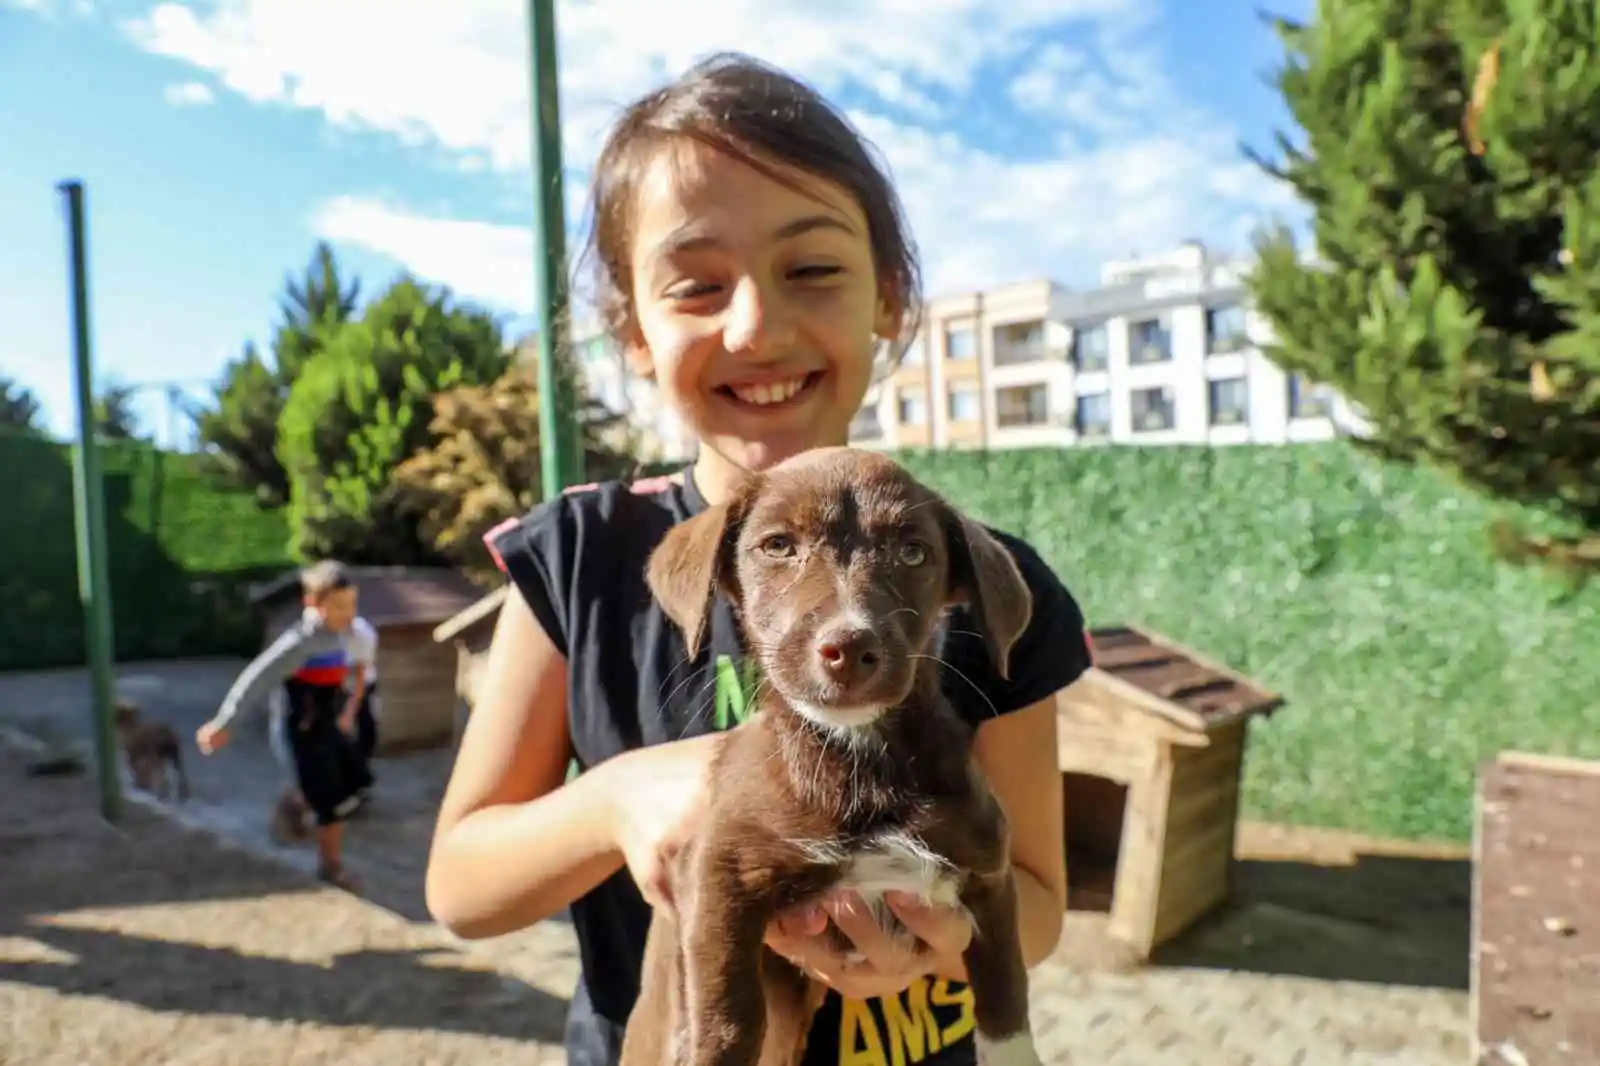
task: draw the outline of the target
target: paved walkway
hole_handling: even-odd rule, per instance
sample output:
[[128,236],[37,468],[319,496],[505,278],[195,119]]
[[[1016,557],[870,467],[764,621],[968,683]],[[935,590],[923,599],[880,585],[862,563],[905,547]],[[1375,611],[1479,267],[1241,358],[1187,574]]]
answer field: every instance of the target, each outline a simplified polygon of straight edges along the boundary
[[[1135,969],[1116,965],[1092,918],[1074,916],[1057,957],[1035,972],[1033,1009],[1047,1062],[1118,1066],[1464,1066],[1469,1053],[1466,995],[1466,881],[1458,860],[1405,858],[1297,861],[1296,844],[1276,840],[1271,830],[1248,827],[1241,840],[1265,857],[1242,862],[1239,906],[1171,950],[1163,965]],[[373,901],[415,923],[427,923],[421,882],[432,818],[448,767],[448,752],[379,760],[377,794],[369,812],[354,821],[347,837],[350,863]],[[282,778],[269,754],[258,714],[223,752],[206,759],[187,749],[195,795],[177,816],[306,873],[314,864],[308,848],[277,849],[267,836],[266,809]],[[87,721],[85,681],[78,671],[0,676],[0,726],[80,745]],[[240,664],[232,660],[132,665],[122,675],[158,694],[143,702],[187,736],[212,712]],[[531,987],[564,999],[577,977],[577,960],[569,928],[552,920],[524,933],[472,945],[470,955]]]

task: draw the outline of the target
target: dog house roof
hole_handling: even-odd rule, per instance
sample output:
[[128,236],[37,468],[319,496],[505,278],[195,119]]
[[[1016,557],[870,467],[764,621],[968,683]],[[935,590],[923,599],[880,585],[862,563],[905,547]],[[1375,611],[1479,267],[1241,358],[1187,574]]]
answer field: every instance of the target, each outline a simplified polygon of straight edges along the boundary
[[[376,627],[419,624],[435,625],[456,615],[475,601],[482,592],[464,576],[448,568],[425,567],[350,567],[350,573],[360,590],[360,614]],[[268,607],[286,596],[299,594],[299,572],[293,570],[271,582],[251,589],[251,602],[258,607]]]
[[1093,652],[1093,673],[1112,681],[1115,687],[1134,690],[1150,708],[1188,727],[1204,731],[1252,714],[1269,714],[1283,705],[1283,700],[1236,673],[1209,661],[1171,641],[1139,626],[1116,626],[1090,629]]
[[480,624],[491,622],[496,618],[505,598],[507,587],[503,585],[484,595],[437,626],[432,633],[434,642],[443,643],[465,634]]

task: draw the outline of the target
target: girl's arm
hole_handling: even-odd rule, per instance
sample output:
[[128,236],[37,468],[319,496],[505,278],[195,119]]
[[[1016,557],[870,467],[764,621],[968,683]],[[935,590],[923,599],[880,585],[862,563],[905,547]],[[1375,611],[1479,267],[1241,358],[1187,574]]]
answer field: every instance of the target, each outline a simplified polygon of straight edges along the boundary
[[609,800],[616,792],[606,763],[564,785],[571,749],[567,710],[567,664],[514,585],[510,587],[502,607],[473,708],[441,806],[426,874],[426,896],[430,914],[453,932],[468,939],[494,936],[523,928],[559,911],[623,867]]

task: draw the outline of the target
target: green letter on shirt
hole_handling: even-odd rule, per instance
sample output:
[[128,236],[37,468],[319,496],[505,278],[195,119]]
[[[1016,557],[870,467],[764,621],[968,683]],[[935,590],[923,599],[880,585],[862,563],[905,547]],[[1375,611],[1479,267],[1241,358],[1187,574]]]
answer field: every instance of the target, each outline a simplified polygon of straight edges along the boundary
[[756,671],[753,661],[747,661],[740,666],[736,666],[731,656],[725,654],[717,656],[715,664],[715,728],[721,731],[745,721],[750,712],[750,704],[754,689]]

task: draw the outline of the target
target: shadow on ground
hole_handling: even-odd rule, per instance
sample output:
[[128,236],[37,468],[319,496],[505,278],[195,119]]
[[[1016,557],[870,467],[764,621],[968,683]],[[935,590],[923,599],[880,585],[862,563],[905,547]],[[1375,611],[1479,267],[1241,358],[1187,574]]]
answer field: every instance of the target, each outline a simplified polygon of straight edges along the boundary
[[567,1001],[532,984],[496,973],[488,962],[457,950],[433,927],[413,924],[338,891],[318,887],[290,868],[174,823],[155,812],[130,804],[115,827],[100,819],[90,779],[27,777],[27,752],[0,743],[0,934],[0,1014],[6,1014],[7,990],[24,986],[51,991],[69,999],[113,1000],[159,1013],[244,1017],[330,1026],[449,1031],[559,1044]]
[[274,1021],[398,1029],[475,1032],[521,1040],[560,1042],[567,1001],[497,973],[429,962],[446,954],[440,949],[368,949],[336,954],[328,965],[246,954],[235,949],[177,942],[101,930],[28,922],[14,932],[75,957],[70,961],[0,962],[0,982],[22,983],[68,995],[110,997],[151,1011],[201,1015],[236,1015]]
[[1229,905],[1156,952],[1156,965],[1214,968],[1323,979],[1461,990],[1468,988],[1471,909],[1471,864],[1467,858],[1441,856],[1400,856],[1356,853],[1340,861],[1317,861],[1306,858],[1247,858],[1237,861],[1234,897]]

